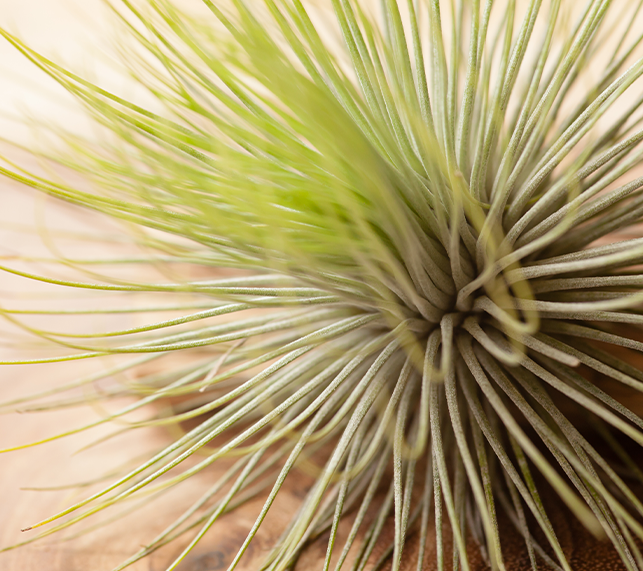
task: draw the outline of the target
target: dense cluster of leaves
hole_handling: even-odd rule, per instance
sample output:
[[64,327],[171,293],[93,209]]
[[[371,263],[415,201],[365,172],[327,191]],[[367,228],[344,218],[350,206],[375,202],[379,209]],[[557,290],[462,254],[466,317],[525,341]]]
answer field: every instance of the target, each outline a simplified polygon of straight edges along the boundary
[[[226,455],[239,459],[181,518],[118,570],[192,529],[197,532],[170,569],[174,569],[219,517],[248,499],[264,493],[265,504],[229,569],[236,567],[288,476],[304,459],[323,456],[324,463],[295,517],[265,561],[265,570],[289,569],[310,540],[330,530],[326,566],[329,570],[342,517],[354,522],[334,566],[341,569],[353,545],[352,569],[365,569],[388,517],[394,517],[395,537],[385,555],[399,569],[407,534],[420,533],[418,569],[422,569],[429,530],[436,534],[438,569],[445,568],[441,523],[451,523],[455,567],[468,570],[466,538],[473,536],[492,569],[505,569],[497,515],[501,509],[522,535],[532,565],[571,570],[541,499],[541,485],[550,486],[592,532],[608,536],[628,570],[643,569],[637,538],[643,539],[643,502],[630,487],[643,476],[616,436],[643,444],[643,420],[583,372],[592,370],[636,391],[643,391],[643,373],[604,344],[641,352],[643,239],[626,235],[643,218],[643,178],[633,174],[643,157],[642,98],[629,97],[643,72],[634,24],[642,3],[609,1],[409,0],[303,2],[299,0],[202,0],[203,14],[191,18],[168,0],[124,1],[114,9],[133,41],[123,47],[132,73],[158,103],[152,111],[107,91],[36,53],[5,31],[2,36],[80,100],[105,134],[99,143],[65,137],[73,153],[54,159],[86,180],[82,188],[37,176],[7,161],[1,172],[39,190],[141,228],[140,239],[163,254],[149,263],[191,263],[210,269],[215,279],[149,283],[110,278],[74,282],[4,266],[4,270],[29,278],[76,288],[177,297],[174,307],[133,305],[127,312],[182,311],[182,315],[143,326],[91,335],[46,331],[26,324],[19,312],[4,308],[3,317],[67,351],[62,355],[24,361],[45,363],[106,355],[135,354],[136,358],[99,373],[103,377],[184,351],[193,351],[189,366],[143,375],[131,390],[135,403],[99,422],[109,421],[170,397],[182,397],[173,417],[134,423],[130,427],[198,419],[193,428],[120,479],[40,525],[64,518],[44,533],[56,531],[141,492],[177,485]],[[620,457],[618,465],[602,456],[578,425],[583,415]],[[560,404],[575,402],[580,416],[567,417]],[[190,465],[183,462],[199,451],[204,455]],[[96,374],[69,386],[93,383]]]

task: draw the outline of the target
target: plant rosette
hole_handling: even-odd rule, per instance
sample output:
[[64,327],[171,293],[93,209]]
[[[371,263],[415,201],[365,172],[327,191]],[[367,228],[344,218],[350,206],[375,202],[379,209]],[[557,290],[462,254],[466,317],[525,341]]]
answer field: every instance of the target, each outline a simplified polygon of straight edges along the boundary
[[[538,0],[404,1],[203,0],[194,14],[167,0],[123,1],[110,6],[128,37],[119,44],[126,70],[154,102],[147,106],[105,89],[31,49],[6,30],[2,36],[76,98],[94,123],[98,137],[90,140],[56,129],[67,152],[32,151],[54,175],[37,173],[5,158],[1,173],[17,182],[122,223],[122,233],[144,254],[119,261],[141,272],[125,279],[83,260],[59,260],[74,278],[3,263],[2,269],[27,279],[134,299],[123,311],[141,315],[143,324],[91,333],[35,327],[4,303],[2,317],[60,352],[5,363],[42,363],[110,356],[115,365],[32,399],[64,398],[64,392],[133,369],[136,381],[91,397],[108,400],[126,389],[133,402],[83,429],[151,409],[149,419],[130,421],[126,427],[175,426],[174,440],[101,489],[31,528],[33,538],[78,524],[99,511],[157,490],[183,485],[203,469],[232,459],[229,469],[180,518],[117,569],[122,569],[177,538],[185,547],[168,569],[174,569],[219,519],[253,497],[264,501],[228,569],[236,568],[291,473],[300,469],[313,477],[300,506],[266,557],[263,569],[291,569],[308,544],[325,533],[328,538],[323,570],[426,563],[428,534],[435,536],[435,568],[470,569],[471,544],[491,569],[507,569],[499,521],[512,523],[522,539],[532,568],[572,569],[542,498],[552,492],[593,535],[610,540],[625,570],[643,569],[643,503],[635,490],[643,481],[633,448],[643,444],[643,420],[634,409],[643,381],[640,364],[643,242],[637,230],[643,216],[643,177],[636,177],[643,154],[639,2]],[[167,279],[146,282],[144,265],[163,271]],[[148,319],[170,307],[179,317]],[[414,554],[404,548],[413,535]],[[110,312],[98,305],[86,313]]]

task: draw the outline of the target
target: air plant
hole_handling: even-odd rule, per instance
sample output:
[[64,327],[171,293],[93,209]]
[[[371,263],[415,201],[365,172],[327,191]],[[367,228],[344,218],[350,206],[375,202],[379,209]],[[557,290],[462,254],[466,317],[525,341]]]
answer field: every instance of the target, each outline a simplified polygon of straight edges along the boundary
[[[541,496],[551,489],[592,534],[609,538],[627,570],[643,569],[643,501],[632,488],[643,479],[630,450],[643,444],[643,419],[614,394],[614,386],[643,391],[643,374],[631,357],[641,351],[643,238],[631,237],[643,217],[643,178],[635,174],[643,157],[640,85],[643,61],[635,56],[643,36],[634,37],[641,2],[537,0],[412,1],[202,0],[203,12],[192,16],[168,0],[124,1],[113,9],[131,40],[121,45],[128,70],[154,102],[146,107],[100,87],[38,53],[4,30],[2,36],[79,100],[102,134],[96,141],[58,132],[68,145],[65,154],[38,153],[56,173],[38,174],[6,159],[2,174],[40,191],[118,220],[148,253],[136,265],[201,267],[202,273],[156,283],[121,278],[69,259],[61,266],[85,272],[86,279],[67,279],[3,264],[2,269],[30,280],[133,297],[129,312],[182,311],[181,315],[118,330],[74,334],[30,326],[19,312],[3,306],[2,317],[62,351],[18,362],[49,363],[111,355],[122,362],[33,399],[40,399],[151,363],[127,389],[135,401],[97,423],[121,419],[136,409],[148,410],[149,419],[131,421],[127,428],[172,424],[184,428],[174,441],[96,493],[40,523],[50,534],[135,497],[191,482],[189,477],[230,456],[230,468],[174,523],[117,569],[122,569],[176,538],[189,540],[170,568],[174,570],[216,521],[253,496],[265,501],[229,569],[236,567],[290,474],[304,465],[315,477],[296,514],[266,557],[264,570],[291,569],[310,540],[328,534],[325,568],[365,569],[388,520],[394,521],[393,539],[377,564],[390,561],[394,570],[411,557],[422,570],[429,532],[437,543],[437,568],[469,569],[467,542],[472,537],[491,569],[506,569],[498,518],[511,522],[522,537],[532,566],[571,570]],[[454,554],[447,557],[442,528],[450,529]],[[415,555],[404,549],[407,536],[419,535]],[[171,307],[154,302],[153,297],[177,299]],[[342,521],[350,521],[349,534],[337,534]],[[172,358],[178,351],[187,354],[178,366]],[[596,444],[603,437],[613,456]]]

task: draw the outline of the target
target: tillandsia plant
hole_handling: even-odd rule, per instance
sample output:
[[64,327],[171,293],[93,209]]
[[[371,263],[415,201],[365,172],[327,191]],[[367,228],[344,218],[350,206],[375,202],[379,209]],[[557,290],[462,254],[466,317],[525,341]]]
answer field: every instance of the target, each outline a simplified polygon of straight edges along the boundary
[[[328,536],[324,570],[383,565],[470,569],[472,543],[492,569],[507,569],[499,520],[515,526],[533,567],[572,570],[542,495],[549,490],[594,534],[611,540],[625,570],[643,569],[643,500],[636,491],[643,478],[635,460],[643,440],[643,420],[614,387],[643,392],[643,372],[634,365],[643,323],[643,238],[632,237],[643,217],[643,178],[635,175],[643,157],[640,37],[635,24],[642,2],[537,0],[318,0],[203,0],[196,16],[168,0],[124,1],[112,7],[131,40],[121,44],[128,70],[153,101],[146,107],[100,87],[38,53],[4,30],[2,36],[79,100],[101,134],[89,141],[58,131],[69,151],[37,155],[58,174],[42,175],[5,159],[3,174],[47,194],[119,220],[150,256],[120,261],[126,264],[202,267],[201,276],[156,282],[120,278],[81,261],[61,259],[62,268],[85,272],[86,279],[66,278],[3,264],[2,269],[30,280],[147,299],[121,311],[182,311],[179,317],[148,319],[144,325],[98,333],[71,333],[31,326],[20,312],[3,303],[2,316],[60,351],[11,363],[49,363],[110,355],[120,359],[114,366],[32,398],[57,407],[51,396],[148,364],[135,383],[91,397],[107,399],[127,388],[134,402],[87,427],[120,419],[141,408],[151,416],[130,422],[127,429],[174,424],[183,430],[172,442],[97,492],[39,524],[47,535],[129,499],[189,483],[192,476],[230,458],[229,468],[177,521],[116,569],[122,569],[176,538],[185,547],[168,569],[175,569],[215,522],[253,497],[265,502],[227,569],[236,568],[290,474],[304,466],[315,477],[293,518],[266,557],[263,569],[290,569],[312,539]],[[395,528],[376,562],[373,553],[389,520]],[[427,537],[436,538],[435,561],[428,561]],[[173,306],[154,302],[153,296],[175,297]],[[412,554],[404,541],[417,536]],[[188,357],[175,366],[176,351]]]

